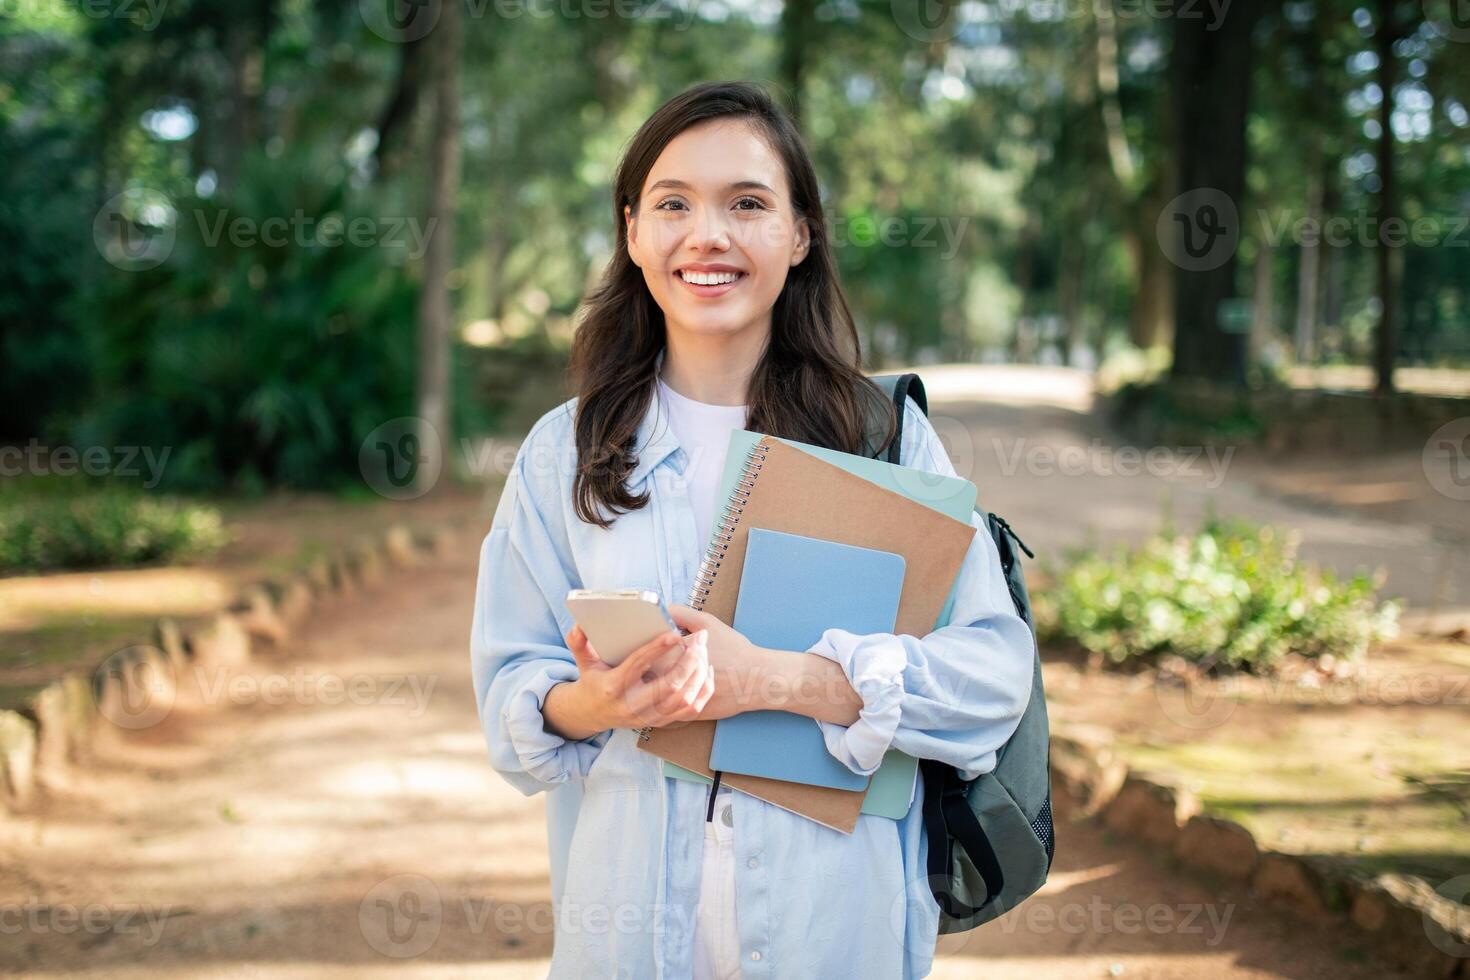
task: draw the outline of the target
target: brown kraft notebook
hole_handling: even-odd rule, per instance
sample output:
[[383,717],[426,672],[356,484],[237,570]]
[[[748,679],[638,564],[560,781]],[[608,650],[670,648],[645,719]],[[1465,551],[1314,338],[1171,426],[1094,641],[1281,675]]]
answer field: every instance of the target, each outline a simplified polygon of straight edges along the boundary
[[[977,529],[780,441],[765,436],[756,444],[723,511],[689,604],[729,624],[733,621],[749,528],[758,527],[901,554],[907,563],[894,632],[921,637],[934,630]],[[848,834],[854,829],[866,793],[726,772],[720,780],[727,785]],[[697,721],[640,730],[639,748],[712,779],[709,762],[716,722]]]

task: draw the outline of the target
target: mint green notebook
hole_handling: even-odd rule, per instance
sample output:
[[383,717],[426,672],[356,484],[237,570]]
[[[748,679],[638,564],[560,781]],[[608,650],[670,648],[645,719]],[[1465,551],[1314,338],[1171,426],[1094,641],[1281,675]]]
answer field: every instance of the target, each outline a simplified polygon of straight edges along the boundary
[[[910,467],[786,439],[779,439],[785,443],[966,524],[970,523],[978,493],[972,481],[929,473]],[[898,750],[889,750],[874,774],[860,812],[898,819],[905,817],[915,793],[919,760]],[[728,500],[751,449],[764,437],[761,433],[740,429],[732,431],[716,500]],[[664,760],[664,775],[711,785],[712,779]],[[948,624],[957,594],[953,586],[935,628]]]

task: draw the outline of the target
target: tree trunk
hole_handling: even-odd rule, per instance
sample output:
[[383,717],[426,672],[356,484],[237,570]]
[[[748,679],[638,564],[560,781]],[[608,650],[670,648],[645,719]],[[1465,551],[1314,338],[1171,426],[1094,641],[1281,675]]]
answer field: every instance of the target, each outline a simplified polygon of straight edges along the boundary
[[1156,346],[1171,346],[1174,340],[1174,269],[1160,246],[1156,229],[1157,217],[1173,195],[1173,184],[1166,174],[1156,179],[1134,209],[1134,226],[1127,235],[1126,242],[1133,257],[1137,278],[1137,288],[1130,313],[1130,338],[1135,345],[1144,349]]
[[1127,139],[1119,94],[1118,43],[1116,19],[1111,4],[1112,0],[1105,0],[1093,6],[1096,27],[1094,52],[1096,65],[1098,99],[1110,164],[1116,179],[1125,192],[1132,194],[1136,173]]
[[1390,221],[1397,222],[1392,119],[1396,68],[1393,45],[1398,36],[1395,14],[1396,0],[1379,0],[1376,36],[1378,61],[1378,84],[1382,94],[1379,120],[1381,128],[1377,158],[1377,169],[1381,182],[1378,205],[1378,239],[1376,251],[1379,296],[1381,303],[1381,313],[1375,340],[1375,394],[1388,395],[1394,391],[1393,371],[1397,348],[1398,332],[1396,249],[1385,245],[1384,230]]
[[[1237,243],[1240,235],[1239,213],[1244,197],[1247,141],[1245,129],[1254,52],[1250,34],[1259,14],[1260,0],[1236,0],[1217,24],[1202,17],[1175,19],[1171,74],[1180,191],[1221,197],[1235,206],[1237,217],[1199,210],[1179,217],[1194,224],[1201,241],[1220,241],[1219,234],[1232,235]],[[1175,260],[1175,349],[1171,375],[1175,379],[1211,379],[1239,386],[1245,383],[1245,334],[1222,331],[1218,321],[1220,303],[1235,296],[1236,253],[1233,244],[1221,260],[1212,255],[1206,268]]]
[[262,40],[256,35],[253,23],[246,18],[232,25],[226,40],[225,51],[229,66],[230,83],[226,118],[222,127],[223,142],[219,171],[219,187],[227,198],[236,193],[247,153],[258,144],[260,139],[258,105],[262,82],[263,65]]
[[[1344,289],[1344,249],[1339,247],[1326,248],[1322,280],[1322,300],[1314,344],[1313,357],[1319,356],[1322,340],[1330,330],[1334,330],[1341,324]],[[1323,162],[1324,183],[1323,188],[1323,220],[1331,218],[1341,206],[1342,198],[1341,191],[1335,177],[1341,162],[1336,156],[1331,156]]]
[[812,38],[815,31],[816,0],[785,0],[782,12],[781,24],[779,77],[788,94],[790,111],[799,129],[804,129],[802,94],[804,75]]
[[1309,155],[1308,187],[1306,205],[1307,226],[1317,232],[1302,243],[1298,268],[1297,301],[1295,324],[1295,348],[1297,363],[1310,364],[1315,359],[1316,330],[1319,319],[1318,298],[1320,294],[1323,214],[1323,176],[1319,153],[1314,152]]
[[1087,258],[1085,246],[1077,233],[1063,237],[1060,258],[1061,267],[1058,271],[1058,305],[1063,324],[1063,333],[1060,339],[1062,363],[1069,365],[1073,364],[1073,352],[1078,342],[1085,336],[1084,303],[1085,284],[1084,275]]
[[398,45],[398,64],[394,85],[389,99],[381,113],[376,127],[378,142],[373,152],[376,165],[375,179],[382,179],[392,175],[400,168],[409,140],[407,136],[414,112],[419,103],[424,63],[424,53],[428,45],[432,44],[433,31],[428,35],[401,41]]
[[1035,209],[1030,209],[1026,224],[1020,231],[1014,279],[1022,304],[1015,328],[1011,333],[1009,355],[1012,362],[1020,363],[1026,360],[1027,346],[1024,335],[1035,314],[1034,303],[1035,274],[1037,243],[1039,235],[1039,221]]
[[1265,344],[1272,336],[1274,297],[1273,264],[1275,250],[1269,243],[1261,241],[1254,265],[1253,310],[1248,349],[1249,365],[1260,365]]
[[426,229],[428,240],[418,310],[418,412],[421,459],[417,471],[418,489],[426,493],[448,460],[447,448],[451,443],[450,420],[450,363],[452,315],[448,280],[454,264],[454,210],[460,175],[459,132],[459,70],[461,39],[459,3],[444,3],[440,19],[431,35],[433,51],[433,131],[430,152],[430,182]]

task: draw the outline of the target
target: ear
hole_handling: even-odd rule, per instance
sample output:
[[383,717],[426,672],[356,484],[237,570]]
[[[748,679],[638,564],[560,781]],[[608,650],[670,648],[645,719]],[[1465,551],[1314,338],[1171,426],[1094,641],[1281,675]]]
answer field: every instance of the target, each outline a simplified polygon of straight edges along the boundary
[[793,246],[790,263],[792,267],[800,264],[806,257],[810,249],[810,229],[808,219],[804,216],[797,219],[796,226],[796,240]]
[[625,205],[623,209],[627,236],[627,245],[630,258],[635,265],[641,268],[637,232],[638,225],[629,205]]

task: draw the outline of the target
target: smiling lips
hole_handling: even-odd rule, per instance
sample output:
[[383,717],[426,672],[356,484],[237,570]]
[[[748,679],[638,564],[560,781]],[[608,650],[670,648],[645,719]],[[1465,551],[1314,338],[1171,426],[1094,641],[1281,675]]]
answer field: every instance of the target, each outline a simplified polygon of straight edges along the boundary
[[718,269],[707,271],[700,271],[686,268],[675,271],[674,275],[695,295],[703,297],[719,296],[733,289],[736,284],[747,275],[742,271],[731,269]]

